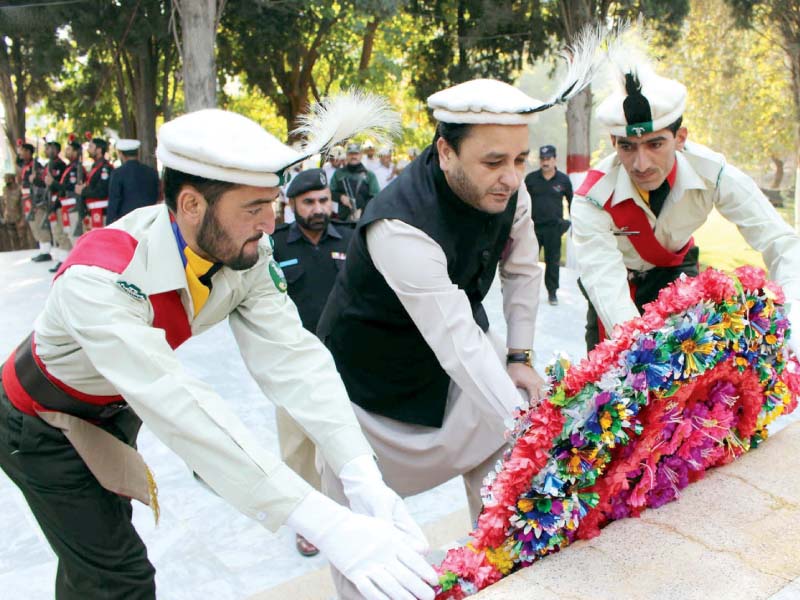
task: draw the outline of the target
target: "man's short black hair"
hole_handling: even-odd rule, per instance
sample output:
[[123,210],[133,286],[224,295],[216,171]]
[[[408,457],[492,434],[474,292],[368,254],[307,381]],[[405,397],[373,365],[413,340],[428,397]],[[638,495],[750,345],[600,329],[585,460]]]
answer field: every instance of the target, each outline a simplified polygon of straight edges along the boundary
[[101,148],[104,154],[108,151],[108,143],[105,139],[99,138],[93,138],[91,141],[95,146]]
[[134,150],[123,151],[119,150],[119,153],[124,156],[128,158],[136,158],[138,155],[138,149]]
[[682,124],[682,117],[681,115],[678,119],[666,127],[666,129],[670,130],[673,134],[673,135],[677,135],[677,132],[680,128]]
[[458,156],[461,144],[469,134],[473,125],[471,124],[460,124],[439,122],[437,126],[436,133],[437,137],[444,139],[453,149]]
[[171,211],[176,212],[177,207],[176,202],[182,187],[187,185],[192,187],[202,194],[210,208],[227,191],[240,187],[240,184],[219,181],[189,174],[180,171],[165,167],[163,174],[164,199],[166,204]]
[[51,141],[46,144],[49,146],[54,146],[57,150],[59,153],[61,150],[61,144],[57,141]]
[[35,153],[35,149],[33,145],[29,143],[23,143],[21,146],[22,149],[28,151],[32,154],[34,154]]

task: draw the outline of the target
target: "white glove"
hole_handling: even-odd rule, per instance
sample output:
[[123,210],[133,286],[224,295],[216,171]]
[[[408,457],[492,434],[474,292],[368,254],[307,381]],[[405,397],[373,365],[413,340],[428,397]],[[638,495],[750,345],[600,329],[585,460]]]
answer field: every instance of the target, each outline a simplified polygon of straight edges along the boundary
[[382,519],[392,524],[409,537],[408,541],[413,549],[422,554],[428,552],[429,546],[425,535],[410,515],[402,499],[386,485],[372,455],[362,455],[345,464],[339,475],[345,493],[354,512]]
[[796,300],[791,303],[788,318],[791,329],[791,336],[787,341],[788,348],[800,359],[800,300]]
[[318,547],[334,567],[350,580],[367,600],[433,600],[434,593],[431,587],[439,582],[436,572],[422,557],[409,546],[407,536],[390,524],[382,520],[354,513],[316,491],[312,491],[287,518],[287,525]]

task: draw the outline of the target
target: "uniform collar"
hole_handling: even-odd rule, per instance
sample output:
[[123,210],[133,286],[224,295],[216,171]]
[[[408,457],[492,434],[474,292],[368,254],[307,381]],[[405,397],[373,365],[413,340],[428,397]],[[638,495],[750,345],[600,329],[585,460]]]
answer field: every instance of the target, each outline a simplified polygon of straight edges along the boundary
[[124,280],[135,283],[148,295],[187,288],[186,276],[180,254],[171,225],[168,208],[163,204],[153,208],[154,217],[150,214],[151,222],[140,235],[136,230],[130,232],[138,241],[134,256],[129,265],[119,277]]
[[[607,199],[613,191],[612,207],[625,200],[632,199],[645,208],[646,204],[642,201],[639,193],[622,164],[615,160],[617,168],[616,178],[606,175],[590,190],[593,197],[597,189],[597,201],[603,197],[603,192],[608,188]],[[676,153],[677,174],[667,199],[668,202],[678,202],[687,190],[694,189],[706,190],[706,185],[702,179],[681,151]],[[613,180],[614,188],[608,189]]]
[[[287,243],[293,243],[301,239],[308,241],[306,237],[295,221],[289,226],[289,230],[287,236]],[[320,242],[328,237],[332,237],[340,240],[342,236],[330,221],[327,227],[320,239]]]

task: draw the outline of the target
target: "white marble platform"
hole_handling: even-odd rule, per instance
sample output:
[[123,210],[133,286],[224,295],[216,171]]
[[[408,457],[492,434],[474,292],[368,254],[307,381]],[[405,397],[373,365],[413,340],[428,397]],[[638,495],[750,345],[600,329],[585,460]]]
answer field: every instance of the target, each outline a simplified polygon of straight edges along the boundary
[[[285,590],[287,582],[321,570],[326,564],[324,557],[301,558],[294,549],[294,535],[283,527],[276,536],[244,517],[196,482],[183,462],[144,428],[139,439],[139,448],[158,479],[162,512],[160,526],[154,527],[149,509],[135,503],[134,523],[148,546],[150,558],[156,567],[159,598],[169,600],[193,600],[206,597],[218,600],[239,600],[256,595],[261,599],[286,597],[283,592],[270,593],[271,588]],[[52,599],[56,560],[16,487],[0,472],[0,598]],[[186,343],[178,352],[189,370],[215,387],[234,408],[245,423],[261,435],[267,447],[278,452],[273,409],[247,373],[226,323]],[[44,303],[51,277],[47,270],[52,263],[31,264],[32,250],[0,254],[0,361],[29,333],[33,322]],[[543,365],[557,348],[577,357],[584,355],[583,333],[585,302],[577,289],[574,273],[562,269],[561,303],[556,308],[548,305],[542,289],[535,347],[539,366]],[[433,490],[406,500],[414,517],[429,530],[467,506],[461,481],[453,480]],[[493,327],[505,335],[499,286],[496,282],[485,304]],[[306,588],[300,597],[294,592],[291,598],[325,598],[325,586]]]

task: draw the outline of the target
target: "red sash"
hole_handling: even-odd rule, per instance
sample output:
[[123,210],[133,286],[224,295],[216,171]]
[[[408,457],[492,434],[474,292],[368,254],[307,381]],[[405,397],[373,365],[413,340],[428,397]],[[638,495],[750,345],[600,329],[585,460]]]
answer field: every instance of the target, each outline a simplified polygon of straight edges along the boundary
[[[101,229],[88,232],[78,240],[75,247],[56,273],[55,280],[73,265],[97,266],[116,273],[122,273],[133,257],[138,241],[126,232],[116,229]],[[174,350],[191,336],[191,329],[187,315],[177,291],[174,290],[148,296],[154,312],[153,326],[164,330],[167,342]],[[22,412],[32,415],[42,408],[24,391],[14,367],[15,350],[4,364],[2,374],[3,386],[12,404]],[[51,375],[36,353],[34,344],[34,359],[47,377],[54,385],[78,400],[92,404],[103,405],[123,401],[121,396],[99,396],[82,393]]]
[[[27,172],[31,169],[33,162],[23,166],[20,175],[20,183],[22,192],[22,207],[24,216],[27,217],[31,211],[33,207],[30,190],[30,184],[25,188]],[[28,193],[24,193],[26,189]]]

